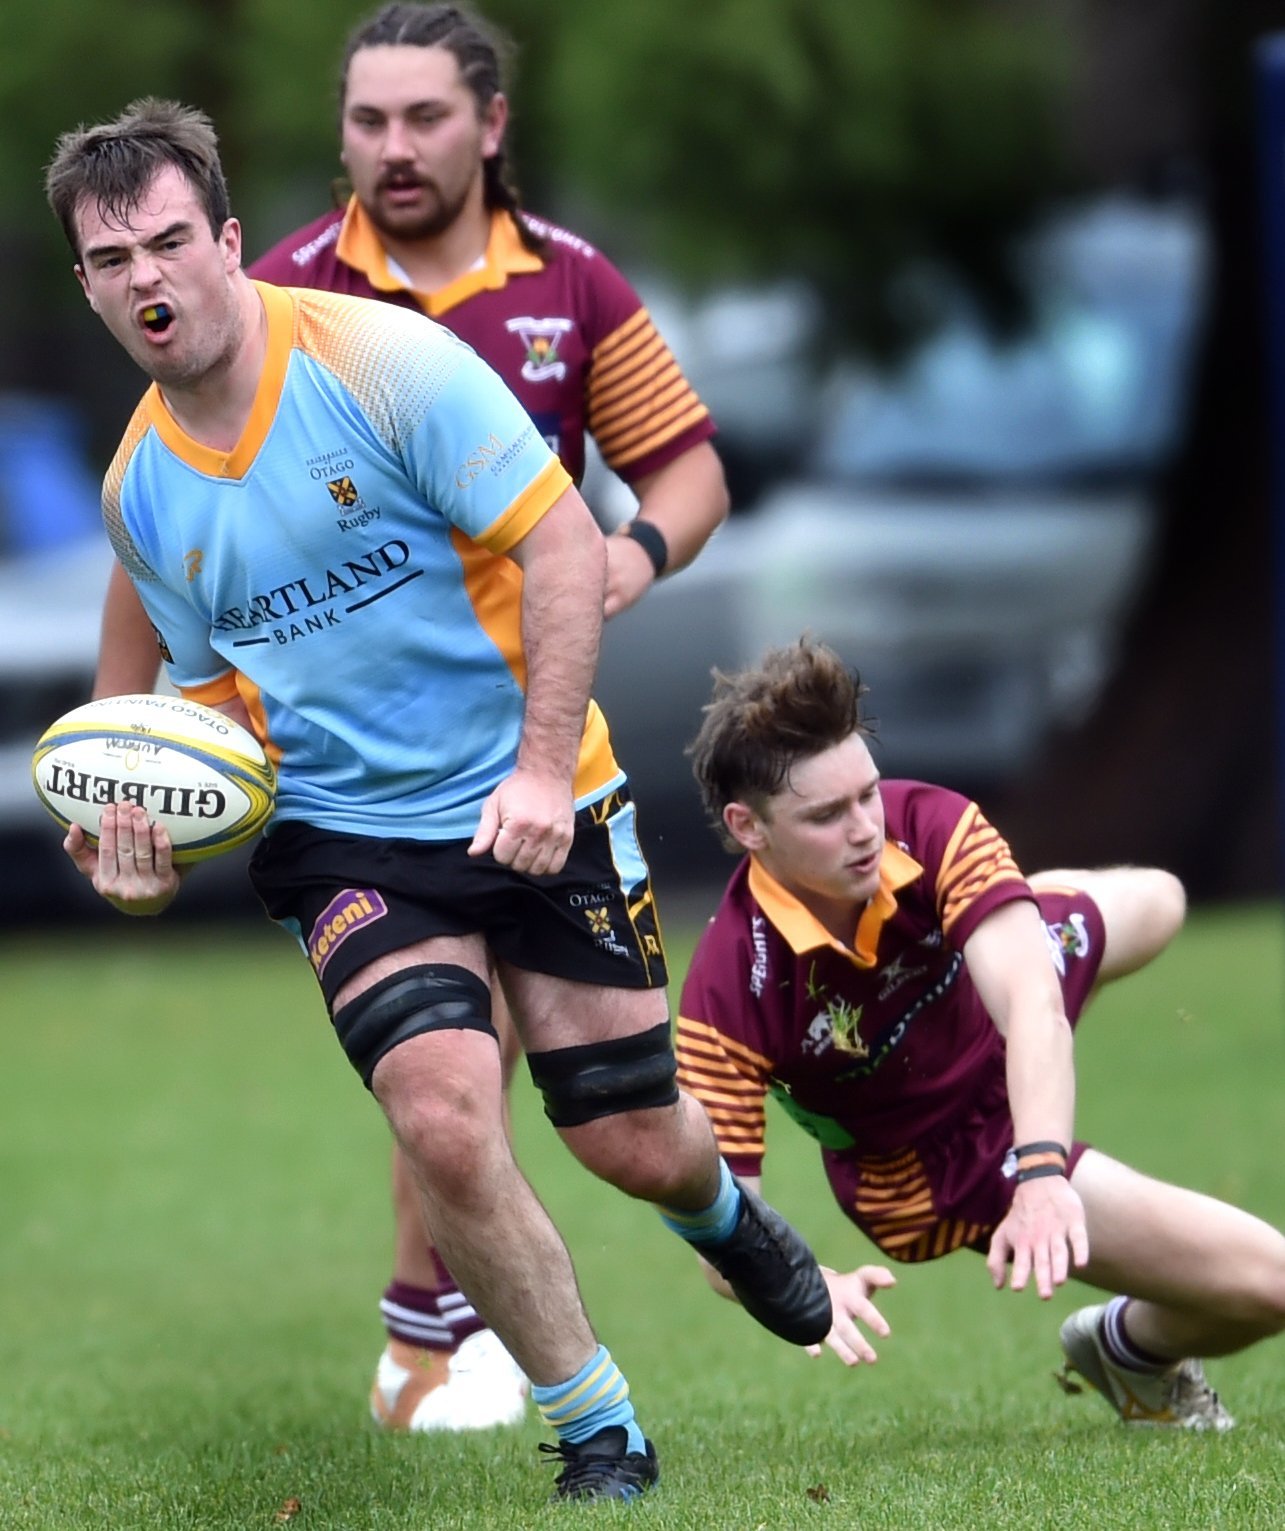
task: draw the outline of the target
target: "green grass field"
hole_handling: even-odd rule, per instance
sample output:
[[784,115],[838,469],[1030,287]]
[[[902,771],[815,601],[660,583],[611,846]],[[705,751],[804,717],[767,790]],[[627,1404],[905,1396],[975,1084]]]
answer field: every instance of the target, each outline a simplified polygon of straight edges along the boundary
[[[366,1423],[365,1394],[382,1337],[375,1306],[389,1267],[385,1128],[333,1042],[305,966],[287,939],[267,929],[204,930],[122,920],[100,931],[12,936],[0,944],[5,1020],[0,1078],[0,1529],[32,1528],[447,1528],[555,1525],[581,1514],[651,1528],[857,1527],[1278,1528],[1285,1525],[1285,1343],[1278,1341],[1210,1368],[1241,1427],[1218,1440],[1127,1432],[1095,1397],[1065,1398],[1053,1384],[1058,1321],[1084,1298],[1073,1286],[1050,1302],[991,1291],[981,1260],[969,1255],[905,1271],[883,1306],[895,1329],[878,1366],[852,1372],[781,1345],[706,1290],[688,1253],[643,1209],[597,1183],[560,1147],[524,1080],[514,1105],[519,1156],[569,1242],[594,1322],[631,1380],[639,1415],[661,1454],[662,1486],[639,1507],[550,1505],[538,1426],[466,1440],[386,1438]],[[1080,1134],[1145,1169],[1198,1186],[1285,1225],[1285,944],[1279,906],[1203,911],[1153,969],[1104,994],[1080,1030]],[[829,1203],[811,1142],[778,1115],[772,1118],[766,1188],[832,1263],[856,1262],[870,1252]],[[672,928],[669,945],[680,969],[687,947]]]

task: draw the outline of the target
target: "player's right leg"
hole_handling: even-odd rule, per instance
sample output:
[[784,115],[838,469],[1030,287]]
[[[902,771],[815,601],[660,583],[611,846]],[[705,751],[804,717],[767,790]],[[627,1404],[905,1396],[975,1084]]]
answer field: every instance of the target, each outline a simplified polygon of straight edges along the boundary
[[1285,1329],[1285,1236],[1251,1214],[1202,1194],[1149,1178],[1095,1150],[1085,1151],[1070,1179],[1084,1203],[1091,1259],[1076,1275],[1092,1284],[1122,1295],[1113,1302],[1078,1311],[1063,1326],[1062,1341],[1069,1368],[1091,1383],[1126,1421],[1201,1429],[1227,1429],[1233,1421],[1206,1382],[1199,1360],[1235,1352]]
[[[438,1247],[475,1307],[533,1382],[542,1414],[559,1434],[557,1491],[564,1497],[630,1499],[644,1492],[659,1476],[654,1452],[638,1428],[625,1379],[589,1327],[566,1247],[514,1161],[504,1127],[499,1054],[492,1035],[465,1012],[469,1004],[487,1011],[480,941],[448,937],[428,940],[374,962],[341,987],[334,1001],[335,1028],[381,1104],[405,1157]],[[403,992],[416,986],[422,1015],[411,1016]],[[472,1001],[467,982],[449,983],[446,975],[472,972]],[[441,981],[444,998],[434,1000],[433,984]],[[384,1050],[391,1030],[397,1040]]]
[[1134,972],[1151,962],[1176,937],[1185,917],[1186,902],[1184,889],[1178,878],[1159,868],[1122,866],[1095,870],[1079,869],[1044,870],[1028,876],[1028,882],[1035,892],[1078,888],[1088,894],[1101,912],[1105,928],[1105,946],[1097,977],[1098,985]]
[[[424,1226],[419,1193],[403,1151],[394,1142],[391,1179],[395,1237],[393,1274],[379,1305],[387,1336],[370,1394],[372,1418],[383,1427],[418,1432],[475,1430],[520,1423],[525,1415],[530,1383],[496,1335],[484,1324],[433,1246],[431,1234]],[[521,1049],[501,986],[491,982],[492,1021],[500,1040],[502,1075],[506,1096]]]

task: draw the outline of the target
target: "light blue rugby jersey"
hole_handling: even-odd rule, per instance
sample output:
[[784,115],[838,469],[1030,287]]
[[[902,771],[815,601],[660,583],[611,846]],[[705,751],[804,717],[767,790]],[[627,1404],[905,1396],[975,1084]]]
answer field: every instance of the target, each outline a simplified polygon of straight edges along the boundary
[[[571,485],[569,477],[512,394],[473,351],[428,318],[371,300],[256,283],[269,318],[266,362],[251,417],[237,446],[227,454],[197,444],[176,425],[155,386],[142,399],[104,482],[104,518],[116,550],[161,638],[171,680],[189,698],[215,704],[240,692],[278,769],[277,820],[297,819],[340,832],[437,840],[472,837],[485,798],[513,768],[523,715],[525,669],[520,638],[521,573],[505,554]],[[590,703],[575,786],[577,806],[594,801],[623,781],[600,710]]]

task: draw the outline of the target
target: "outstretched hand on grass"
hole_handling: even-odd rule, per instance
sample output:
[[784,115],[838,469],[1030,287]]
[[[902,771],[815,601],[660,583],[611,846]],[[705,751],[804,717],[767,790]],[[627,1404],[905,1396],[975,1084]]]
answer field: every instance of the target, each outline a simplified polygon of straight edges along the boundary
[[1039,1298],[1049,1300],[1057,1287],[1065,1283],[1074,1268],[1083,1267],[1089,1260],[1089,1245],[1083,1203],[1069,1181],[1059,1174],[1017,1185],[1010,1210],[993,1234],[986,1261],[995,1289],[1003,1289],[1006,1280],[1013,1291],[1022,1291],[1033,1275]]
[[[876,1363],[878,1357],[871,1343],[857,1326],[858,1321],[880,1337],[887,1337],[891,1332],[890,1326],[871,1300],[873,1291],[895,1287],[897,1279],[883,1266],[864,1265],[846,1273],[839,1273],[830,1268],[821,1267],[831,1298],[833,1313],[832,1327],[824,1343],[847,1366]],[[822,1353],[822,1344],[807,1346],[808,1356],[819,1357]]]

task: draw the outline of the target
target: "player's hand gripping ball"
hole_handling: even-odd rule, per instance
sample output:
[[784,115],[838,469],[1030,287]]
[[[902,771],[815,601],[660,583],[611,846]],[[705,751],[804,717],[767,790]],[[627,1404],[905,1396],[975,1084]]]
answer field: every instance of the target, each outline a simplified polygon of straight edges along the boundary
[[48,727],[36,746],[32,766],[34,787],[44,807],[60,825],[80,824],[90,844],[96,846],[101,812],[108,803],[127,802],[143,807],[152,821],[164,824],[172,840],[174,863],[189,863],[221,854],[251,839],[269,819],[275,805],[275,770],[257,740],[236,722],[213,709],[174,696],[141,694],[102,698],[73,709]]

